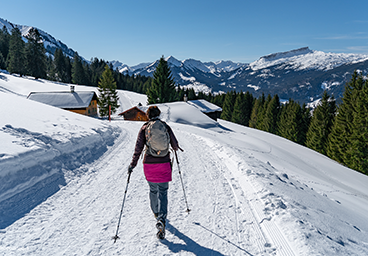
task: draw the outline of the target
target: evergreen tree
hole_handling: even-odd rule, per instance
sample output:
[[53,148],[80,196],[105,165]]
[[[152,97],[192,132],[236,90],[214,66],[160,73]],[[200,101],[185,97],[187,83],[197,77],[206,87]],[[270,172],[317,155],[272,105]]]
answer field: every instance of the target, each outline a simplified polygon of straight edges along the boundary
[[266,113],[268,106],[270,103],[272,99],[271,95],[269,94],[265,100],[265,101],[262,105],[262,106],[259,111],[257,121],[256,128],[262,130],[266,131],[265,125],[264,121]]
[[212,101],[211,102],[216,105],[222,108],[225,100],[226,94],[222,93],[217,95],[216,95]]
[[190,100],[196,100],[197,98],[196,94],[194,90],[194,88],[188,88],[186,91],[186,93],[189,101]]
[[111,113],[115,113],[119,105],[118,100],[119,102],[119,98],[117,94],[116,85],[112,72],[108,65],[105,66],[105,71],[103,72],[98,85],[99,97],[98,103],[100,116],[104,117],[108,116],[109,112],[109,106],[111,106]]
[[154,79],[153,78],[152,84],[148,90],[147,89],[148,104],[171,102],[177,100],[176,93],[176,88],[174,80],[173,80],[171,71],[168,65],[167,60],[166,62],[163,56],[162,56],[159,61],[158,65],[153,75]]
[[86,84],[85,81],[86,81],[85,72],[82,61],[80,57],[77,52],[74,55],[73,59],[72,68],[72,75],[71,73],[72,79],[72,83],[77,84]]
[[338,108],[337,114],[335,120],[329,139],[329,141],[327,153],[329,157],[347,166],[351,165],[353,161],[352,156],[353,148],[351,143],[352,139],[353,130],[352,125],[354,120],[355,104],[357,100],[359,94],[363,86],[363,80],[362,76],[358,76],[358,73],[355,71],[352,76],[352,79],[346,84],[342,100],[343,101]]
[[249,126],[249,122],[253,105],[253,99],[252,95],[248,92],[245,93],[241,92],[236,96],[236,98],[232,115],[232,122],[240,124],[245,126]]
[[70,58],[68,57],[65,58],[66,68],[66,74],[65,81],[63,82],[68,83],[72,83],[72,63]]
[[243,125],[245,124],[245,116],[244,112],[245,108],[245,101],[243,92],[239,92],[241,93],[237,94],[234,106],[234,109],[232,114],[231,121],[232,122]]
[[304,145],[305,142],[307,129],[303,126],[308,125],[305,119],[308,115],[305,113],[310,113],[306,110],[302,110],[305,108],[305,105],[302,107],[291,99],[285,105],[281,107],[279,120],[278,127],[278,134],[283,137],[294,142]]
[[275,134],[277,133],[277,125],[279,117],[280,103],[278,95],[276,94],[270,101],[265,109],[265,111],[263,123],[263,129],[268,132]]
[[244,115],[244,124],[245,126],[249,126],[250,118],[251,120],[251,115],[254,103],[254,99],[253,95],[248,92],[246,92],[244,98],[245,104],[244,108],[245,108],[243,113]]
[[50,55],[45,55],[45,59],[46,75],[46,79],[53,81],[57,81],[56,78],[55,72],[54,61],[53,57]]
[[328,137],[330,133],[335,115],[336,109],[335,100],[327,94],[325,90],[320,105],[318,105],[314,111],[309,128],[307,134],[306,146],[321,153],[326,155],[327,151],[328,143]]
[[11,30],[12,31],[9,42],[9,52],[7,58],[7,70],[11,73],[18,73],[22,77],[25,73],[25,65],[26,61],[25,56],[25,43],[22,38],[22,36],[20,30],[16,27]]
[[302,116],[302,122],[300,128],[299,126],[300,134],[300,142],[298,142],[302,145],[305,145],[308,130],[310,125],[311,117],[311,113],[309,107],[308,109],[305,103],[302,106],[301,110]]
[[59,48],[55,50],[54,57],[55,80],[58,81],[62,82],[66,82],[67,78],[66,79],[67,73],[67,67],[66,58],[63,53],[61,49],[59,49]]
[[10,36],[5,26],[4,25],[1,31],[0,29],[0,59],[1,57],[0,64],[0,68],[2,69],[6,69],[6,62],[9,50],[9,44]]
[[224,103],[222,109],[223,110],[221,114],[220,118],[224,120],[231,121],[232,119],[232,114],[234,110],[234,104],[236,97],[236,92],[234,91],[229,91],[231,92],[227,92],[225,98]]
[[365,81],[364,85],[359,94],[355,103],[355,110],[353,116],[351,143],[351,152],[350,152],[352,160],[350,163],[349,167],[366,174],[368,174],[368,113],[368,81]]
[[42,40],[42,38],[38,30],[34,28],[31,28],[27,36],[28,42],[26,45],[26,61],[27,73],[32,76],[36,79],[41,78],[46,78],[46,60],[45,49]]
[[259,129],[259,124],[260,124],[262,119],[260,117],[263,107],[263,106],[265,103],[265,97],[263,93],[259,98],[255,100],[254,105],[252,109],[251,118],[249,123],[249,127]]
[[6,67],[6,63],[4,58],[0,50],[0,69],[5,69]]

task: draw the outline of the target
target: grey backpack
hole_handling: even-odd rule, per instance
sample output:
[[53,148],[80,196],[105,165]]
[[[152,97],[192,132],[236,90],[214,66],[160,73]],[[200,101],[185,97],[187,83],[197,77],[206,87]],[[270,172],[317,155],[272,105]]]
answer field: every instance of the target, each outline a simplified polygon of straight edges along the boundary
[[145,132],[147,149],[147,153],[153,156],[158,157],[163,157],[167,155],[169,151],[170,145],[170,137],[167,131],[167,128],[165,123],[158,119],[147,122],[148,123]]

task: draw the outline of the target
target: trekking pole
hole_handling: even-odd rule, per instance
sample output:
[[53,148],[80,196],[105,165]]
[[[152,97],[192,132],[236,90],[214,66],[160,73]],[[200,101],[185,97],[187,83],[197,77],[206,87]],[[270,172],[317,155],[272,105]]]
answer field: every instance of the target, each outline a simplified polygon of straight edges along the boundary
[[122,214],[123,210],[126,197],[128,186],[128,185],[130,181],[131,172],[129,172],[127,182],[125,191],[122,205],[120,214],[118,223],[116,232],[115,236],[112,237],[113,240],[114,238],[114,242],[115,244],[116,240],[120,238],[118,235],[118,232],[120,224]]
[[189,209],[187,200],[184,187],[183,181],[180,169],[178,158],[176,151],[175,152],[174,150],[176,159],[179,172],[179,174],[181,181],[182,186],[184,194],[184,197],[187,209],[186,212],[188,212],[188,215],[191,210]]

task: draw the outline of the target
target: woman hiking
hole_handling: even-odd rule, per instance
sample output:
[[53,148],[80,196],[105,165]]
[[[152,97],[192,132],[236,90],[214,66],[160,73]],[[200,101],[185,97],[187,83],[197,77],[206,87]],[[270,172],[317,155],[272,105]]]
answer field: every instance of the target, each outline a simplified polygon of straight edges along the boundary
[[157,106],[150,106],[146,113],[149,119],[141,128],[138,135],[132,160],[128,168],[128,173],[131,173],[136,166],[140,156],[145,146],[146,146],[143,162],[143,170],[150,189],[149,195],[151,208],[157,221],[156,226],[158,230],[157,237],[160,239],[164,239],[165,235],[165,227],[167,214],[168,204],[167,194],[169,186],[169,183],[172,179],[172,166],[169,149],[170,145],[175,152],[180,148],[177,140],[172,130],[169,125],[159,119],[161,112]]

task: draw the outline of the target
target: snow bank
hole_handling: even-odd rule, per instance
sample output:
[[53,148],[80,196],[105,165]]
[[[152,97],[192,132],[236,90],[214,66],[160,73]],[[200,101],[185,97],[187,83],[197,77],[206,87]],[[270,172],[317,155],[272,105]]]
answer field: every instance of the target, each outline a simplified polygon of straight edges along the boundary
[[[46,186],[54,185],[46,190],[48,195],[58,189],[53,182],[60,185],[65,183],[64,172],[74,169],[87,162],[92,161],[105,152],[109,145],[113,144],[115,138],[119,132],[119,128],[104,123],[99,120],[74,113],[26,99],[22,97],[9,93],[0,92],[0,107],[1,111],[0,126],[0,177],[0,206],[3,210],[11,208],[5,206],[23,200],[21,194],[41,182],[50,181]],[[0,227],[11,220],[11,215],[20,214],[7,212],[8,218],[0,219]],[[49,181],[57,176],[57,180]]]

